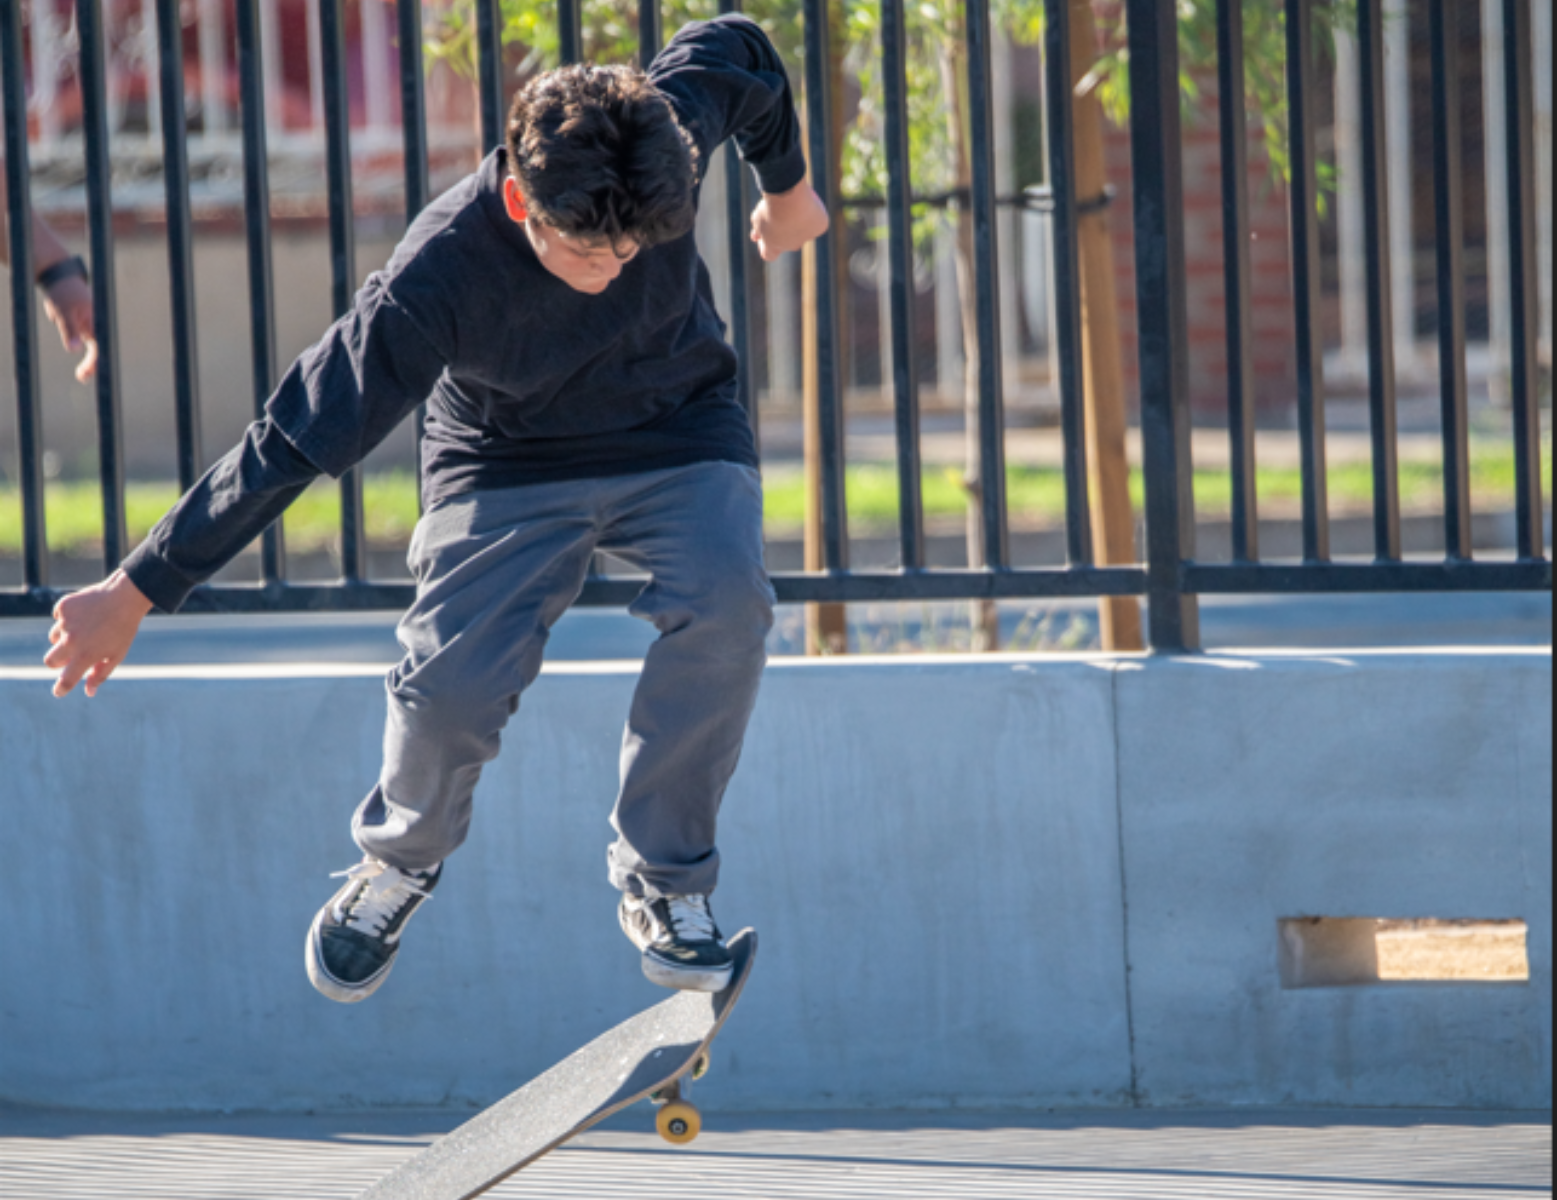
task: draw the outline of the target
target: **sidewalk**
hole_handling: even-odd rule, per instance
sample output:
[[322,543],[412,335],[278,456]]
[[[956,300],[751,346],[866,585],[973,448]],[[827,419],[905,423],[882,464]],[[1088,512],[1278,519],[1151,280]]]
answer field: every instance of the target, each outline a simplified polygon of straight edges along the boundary
[[[871,413],[851,415],[844,442],[849,463],[890,463],[896,460],[896,439],[891,415]],[[1063,432],[1056,426],[1016,427],[1007,429],[1004,443],[1008,462],[1013,465],[1058,468],[1064,464]],[[921,460],[927,465],[961,465],[966,455],[966,441],[960,416],[937,414],[923,418],[920,442]],[[797,420],[787,415],[763,420],[762,445],[766,466],[798,470],[802,445],[802,428]],[[1256,460],[1259,467],[1296,468],[1301,462],[1301,439],[1295,430],[1261,430],[1256,433]],[[1325,439],[1327,463],[1332,467],[1372,461],[1372,439],[1366,429],[1330,429]],[[1201,469],[1226,469],[1232,459],[1229,437],[1225,429],[1198,427],[1191,431],[1193,462]],[[1401,431],[1397,447],[1401,462],[1441,462],[1442,438],[1436,430]],[[1139,466],[1143,456],[1140,428],[1133,425],[1127,432],[1127,459]]]
[[[1373,451],[1367,407],[1331,401],[1326,411],[1325,455],[1331,468],[1371,462]],[[890,463],[896,460],[895,422],[890,410],[850,411],[845,432],[845,450],[848,463]],[[1402,406],[1397,438],[1399,462],[1441,462],[1443,447],[1437,399],[1428,404],[1413,402]],[[1006,427],[1004,445],[1010,465],[1057,468],[1063,465],[1063,434],[1057,424],[1032,425],[1016,421]],[[959,465],[967,452],[962,414],[942,409],[926,413],[921,417],[920,454],[925,465]],[[802,455],[803,431],[799,413],[785,410],[763,415],[760,437],[765,467],[797,468]],[[1296,468],[1301,464],[1302,439],[1294,428],[1259,428],[1255,435],[1257,465],[1263,468]],[[1227,469],[1231,460],[1230,436],[1224,426],[1196,426],[1191,430],[1192,458],[1198,469]],[[1481,407],[1471,425],[1471,439],[1512,447],[1512,419],[1500,411]],[[1127,457],[1137,467],[1144,457],[1138,422],[1127,430]]]
[[[689,1151],[672,1150],[647,1131],[651,1118],[645,1107],[572,1144],[488,1193],[493,1199],[566,1195],[572,1200],[623,1200],[649,1195],[706,1200],[1016,1200],[1482,1200],[1552,1196],[1552,1136],[1547,1114],[1346,1112],[1102,1113],[1050,1116],[953,1113],[762,1117],[710,1116],[710,1131]],[[165,1117],[60,1114],[0,1109],[0,1197],[48,1200],[347,1200],[457,1119],[444,1115]]]

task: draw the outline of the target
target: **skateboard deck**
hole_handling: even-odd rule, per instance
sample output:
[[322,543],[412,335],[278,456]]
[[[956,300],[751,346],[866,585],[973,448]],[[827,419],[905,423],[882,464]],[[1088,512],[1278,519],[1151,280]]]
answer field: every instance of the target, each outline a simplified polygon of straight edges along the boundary
[[710,1047],[743,991],[755,961],[758,937],[748,929],[728,943],[735,962],[731,985],[720,994],[680,993],[616,1027],[556,1066],[423,1150],[360,1195],[359,1200],[470,1200],[575,1137],[635,1103],[651,1097],[662,1107],[658,1123],[661,1134],[677,1145],[691,1142],[701,1128],[701,1119],[688,1100],[692,1079],[706,1071]]

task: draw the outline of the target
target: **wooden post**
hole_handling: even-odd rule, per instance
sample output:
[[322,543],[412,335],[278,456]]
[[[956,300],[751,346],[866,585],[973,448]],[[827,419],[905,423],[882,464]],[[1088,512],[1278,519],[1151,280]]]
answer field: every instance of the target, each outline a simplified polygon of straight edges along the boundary
[[[1122,375],[1114,256],[1107,209],[1097,208],[1081,215],[1077,223],[1082,302],[1083,354],[1091,517],[1098,565],[1125,564],[1137,561],[1134,520],[1129,491],[1124,388]],[[1098,97],[1092,92],[1074,95],[1074,147],[1078,200],[1083,204],[1103,196],[1106,184],[1104,157],[1104,114]],[[1102,649],[1135,652],[1144,649],[1140,606],[1135,596],[1103,597],[1099,602]],[[1076,86],[1089,72],[1098,58],[1096,26],[1091,0],[1070,0],[1072,86]]]
[[[820,457],[820,408],[817,321],[817,273],[815,248],[808,245],[803,252],[802,270],[803,358],[803,449],[806,495],[804,530],[804,569],[810,573],[824,570]],[[806,651],[807,655],[840,654],[847,652],[847,606],[837,603],[810,603],[805,606],[806,624]]]
[[[804,533],[804,565],[807,572],[822,571],[825,566],[823,546],[820,444],[820,401],[817,316],[818,276],[814,243],[803,250],[802,267],[803,444],[806,490]],[[840,603],[813,603],[805,605],[807,655],[834,655],[847,653],[847,607]],[[829,140],[832,180],[840,179],[844,124],[842,106],[836,101],[843,93],[843,51],[845,44],[841,6],[830,6],[831,90],[834,100]],[[843,211],[832,211],[830,236],[837,240],[839,249],[834,256],[836,279],[826,282],[840,298],[847,295],[846,226]],[[848,311],[840,304],[838,352],[848,343],[844,330]],[[808,138],[804,145],[809,159],[810,149]]]

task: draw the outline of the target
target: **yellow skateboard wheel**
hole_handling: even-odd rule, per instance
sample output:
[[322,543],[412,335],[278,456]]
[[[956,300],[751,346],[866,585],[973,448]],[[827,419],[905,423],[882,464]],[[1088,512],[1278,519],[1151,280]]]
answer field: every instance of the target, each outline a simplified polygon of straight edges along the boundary
[[688,1145],[698,1137],[702,1128],[702,1118],[698,1109],[687,1102],[674,1102],[664,1106],[657,1115],[657,1125],[660,1135],[668,1142],[674,1145]]

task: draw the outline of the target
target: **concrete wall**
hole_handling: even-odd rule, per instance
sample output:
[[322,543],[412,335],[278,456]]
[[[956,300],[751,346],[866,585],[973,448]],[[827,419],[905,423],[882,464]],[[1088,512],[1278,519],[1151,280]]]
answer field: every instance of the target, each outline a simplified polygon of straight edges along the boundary
[[[716,907],[726,924],[762,930],[760,970],[700,1099],[722,1108],[950,1105],[1303,1104],[1549,1106],[1551,1101],[1551,654],[1438,652],[1145,659],[1017,657],[776,663],[770,670],[722,831],[728,873]],[[487,1103],[657,997],[616,928],[603,863],[619,733],[637,666],[593,663],[547,670],[480,788],[475,832],[411,931],[393,980],[367,1004],[345,1008],[314,995],[301,971],[304,931],[338,871],[355,860],[346,817],[375,775],[383,699],[376,672],[353,668],[127,669],[95,701],[50,699],[43,671],[0,670],[0,914],[0,1101],[112,1108],[309,1108]],[[1301,916],[1521,917],[1530,921],[1531,983],[1282,990],[1276,922]]]

